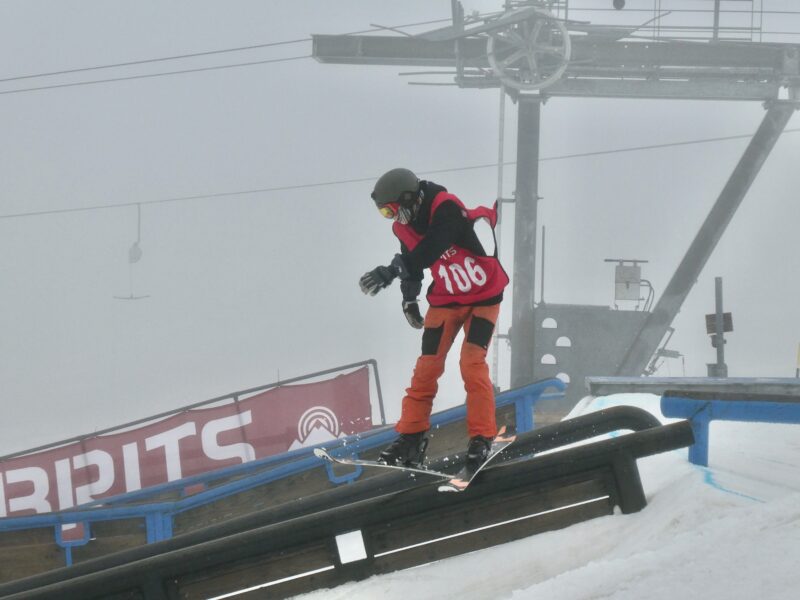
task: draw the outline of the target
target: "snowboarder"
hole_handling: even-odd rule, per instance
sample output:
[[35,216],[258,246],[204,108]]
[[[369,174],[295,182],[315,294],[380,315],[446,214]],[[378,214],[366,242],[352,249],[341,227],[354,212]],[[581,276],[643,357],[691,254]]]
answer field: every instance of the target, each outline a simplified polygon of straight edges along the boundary
[[[430,429],[430,416],[440,377],[444,371],[446,357],[459,331],[463,328],[465,336],[460,355],[460,368],[466,391],[467,428],[470,439],[467,451],[467,461],[477,466],[486,459],[496,433],[494,391],[486,361],[487,352],[498,316],[504,288],[510,280],[497,259],[497,251],[491,256],[487,255],[474,230],[475,220],[485,217],[494,229],[497,217],[496,206],[466,209],[461,200],[436,183],[420,180],[409,169],[397,168],[387,172],[378,179],[371,196],[382,216],[394,221],[392,231],[400,241],[401,253],[396,254],[388,266],[379,266],[361,276],[360,287],[365,294],[374,295],[399,278],[403,312],[412,328],[423,329],[421,354],[417,360],[410,384],[403,399],[401,416],[395,427],[400,436],[380,454],[380,460],[388,464],[415,466],[422,462],[427,446],[426,432]],[[433,281],[427,292],[428,310],[423,320],[417,301],[422,287],[423,271],[430,268]]]

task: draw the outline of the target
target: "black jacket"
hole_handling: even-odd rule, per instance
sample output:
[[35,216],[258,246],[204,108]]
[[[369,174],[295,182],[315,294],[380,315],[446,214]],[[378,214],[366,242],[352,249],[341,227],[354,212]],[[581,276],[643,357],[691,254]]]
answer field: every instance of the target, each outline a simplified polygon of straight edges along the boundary
[[[427,181],[420,181],[420,188],[423,194],[423,201],[415,218],[409,223],[415,232],[424,237],[411,252],[401,241],[401,253],[411,276],[406,281],[420,283],[424,277],[423,270],[430,267],[447,249],[454,245],[467,249],[479,256],[487,255],[474,230],[473,223],[463,214],[461,209],[455,202],[445,201],[440,204],[431,221],[430,214],[433,201],[437,194],[448,191],[443,186]],[[404,300],[412,300],[416,298],[419,288],[405,284],[403,288]],[[481,305],[495,305],[503,299],[501,294],[481,303]]]

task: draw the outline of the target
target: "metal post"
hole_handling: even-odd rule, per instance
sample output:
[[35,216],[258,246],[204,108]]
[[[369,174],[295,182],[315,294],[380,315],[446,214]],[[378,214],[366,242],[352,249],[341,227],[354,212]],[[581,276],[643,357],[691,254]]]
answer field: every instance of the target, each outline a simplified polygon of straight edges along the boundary
[[716,351],[717,353],[717,361],[715,375],[718,377],[727,377],[727,367],[724,360],[724,348],[725,342],[724,338],[723,315],[722,288],[722,277],[715,277],[715,331],[717,343]]
[[720,8],[721,0],[715,0],[714,11],[713,41],[719,40],[719,30],[720,12]]
[[[502,214],[504,173],[505,117],[505,88],[500,85],[499,120],[497,179],[497,197],[496,195],[498,221],[495,230],[496,249],[498,258],[501,258],[502,232]],[[492,381],[496,389],[500,390],[499,383],[499,336],[500,330],[499,319],[495,326],[493,338]]]
[[796,367],[796,378],[800,378],[800,344],[798,344],[797,360]]
[[515,222],[512,325],[510,333],[511,341],[511,387],[516,388],[534,381],[534,331],[535,327],[534,310],[534,297],[536,262],[537,207],[538,199],[538,175],[540,120],[540,97],[519,95],[515,208]]
[[540,305],[545,303],[544,295],[545,283],[545,270],[546,262],[545,264],[546,242],[546,227],[542,225],[541,262],[540,289]]

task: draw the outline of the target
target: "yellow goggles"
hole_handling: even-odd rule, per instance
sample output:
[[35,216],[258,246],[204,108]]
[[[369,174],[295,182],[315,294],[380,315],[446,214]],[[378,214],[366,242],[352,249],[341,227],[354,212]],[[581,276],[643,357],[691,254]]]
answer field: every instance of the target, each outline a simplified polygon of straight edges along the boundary
[[399,211],[399,203],[390,203],[380,206],[378,209],[382,216],[389,219],[394,219],[397,215]]

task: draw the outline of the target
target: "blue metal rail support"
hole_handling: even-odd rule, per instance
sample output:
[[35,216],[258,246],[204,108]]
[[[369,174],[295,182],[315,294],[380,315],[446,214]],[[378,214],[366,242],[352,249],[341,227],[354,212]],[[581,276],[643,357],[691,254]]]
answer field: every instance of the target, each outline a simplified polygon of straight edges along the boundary
[[771,398],[745,397],[694,398],[676,395],[668,391],[661,399],[661,410],[664,416],[671,417],[686,418],[690,420],[696,442],[689,449],[689,461],[697,465],[708,466],[709,448],[709,428],[711,420],[795,424],[800,423],[800,398],[785,397],[780,399]]

